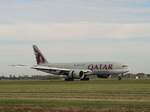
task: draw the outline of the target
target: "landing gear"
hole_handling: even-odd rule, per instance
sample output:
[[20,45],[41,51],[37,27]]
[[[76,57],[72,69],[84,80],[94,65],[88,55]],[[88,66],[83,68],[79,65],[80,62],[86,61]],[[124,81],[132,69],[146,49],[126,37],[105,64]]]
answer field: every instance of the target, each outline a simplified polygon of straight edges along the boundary
[[122,77],[120,76],[118,76],[118,80],[122,80]]
[[83,81],[87,81],[91,79],[89,77],[85,75],[84,77],[79,80]]
[[91,79],[87,77],[88,78],[80,79],[82,81],[87,81]]
[[122,78],[124,74],[123,73],[119,75],[118,76],[118,80],[122,80]]
[[74,79],[72,78],[65,78],[65,81],[74,81]]
[[[74,78],[69,78],[67,77],[63,80],[66,81],[74,81]],[[85,78],[79,80],[82,81],[87,81],[91,79],[89,77],[85,77]]]

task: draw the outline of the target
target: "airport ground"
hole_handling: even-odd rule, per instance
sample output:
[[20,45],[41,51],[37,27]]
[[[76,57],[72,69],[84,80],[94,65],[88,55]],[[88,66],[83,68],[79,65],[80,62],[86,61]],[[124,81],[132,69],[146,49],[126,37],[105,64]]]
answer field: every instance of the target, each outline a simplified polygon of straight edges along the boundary
[[110,80],[97,80],[83,81],[79,81],[67,82],[60,80],[46,80],[42,81],[38,80],[0,80],[0,112],[150,112],[150,80],[114,80],[108,79]]

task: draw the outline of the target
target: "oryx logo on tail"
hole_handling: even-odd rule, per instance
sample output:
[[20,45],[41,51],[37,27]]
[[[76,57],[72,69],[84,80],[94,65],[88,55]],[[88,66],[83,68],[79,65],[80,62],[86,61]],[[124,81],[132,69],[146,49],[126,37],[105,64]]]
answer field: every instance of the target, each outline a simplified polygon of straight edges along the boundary
[[42,53],[40,51],[36,45],[33,45],[33,49],[35,53],[36,60],[37,64],[42,64],[47,63],[47,61],[44,57]]

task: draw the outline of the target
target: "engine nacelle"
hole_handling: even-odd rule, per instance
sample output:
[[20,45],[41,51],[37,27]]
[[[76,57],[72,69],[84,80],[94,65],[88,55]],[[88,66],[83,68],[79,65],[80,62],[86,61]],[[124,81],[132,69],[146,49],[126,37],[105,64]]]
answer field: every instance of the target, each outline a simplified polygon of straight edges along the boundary
[[79,70],[80,71],[77,70],[73,71],[75,70],[71,71],[70,70],[68,77],[68,78],[72,79],[76,79],[74,78],[79,79],[84,79],[85,77],[85,75],[83,71]]

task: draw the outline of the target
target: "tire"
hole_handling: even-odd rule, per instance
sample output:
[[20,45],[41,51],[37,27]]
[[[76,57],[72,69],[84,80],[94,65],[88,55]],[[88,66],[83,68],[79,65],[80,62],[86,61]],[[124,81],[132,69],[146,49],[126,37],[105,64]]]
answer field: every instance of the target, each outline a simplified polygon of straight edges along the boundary
[[121,76],[118,76],[118,80],[122,80]]
[[65,78],[65,81],[74,81],[74,79],[72,78]]
[[81,79],[79,80],[83,81],[87,81],[91,79],[88,77],[87,78]]

